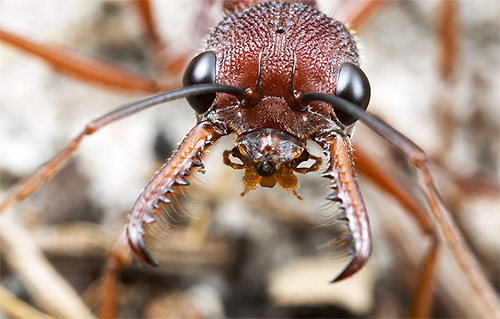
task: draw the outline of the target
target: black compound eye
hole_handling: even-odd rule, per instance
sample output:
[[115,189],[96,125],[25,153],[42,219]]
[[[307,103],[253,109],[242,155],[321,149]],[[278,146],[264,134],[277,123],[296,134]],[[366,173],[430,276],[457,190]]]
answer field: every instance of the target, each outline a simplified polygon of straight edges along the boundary
[[[207,51],[202,53],[201,53],[192,59],[185,71],[182,82],[184,87],[199,84],[214,84],[216,80],[216,54],[212,51]],[[205,94],[195,95],[186,98],[188,102],[195,111],[200,114],[206,112],[210,107],[215,99],[215,93],[209,93]]]
[[[353,103],[361,109],[366,111],[370,98],[370,85],[368,79],[363,71],[357,66],[351,63],[344,63],[340,70],[335,95]],[[349,125],[355,122],[358,118],[341,111],[335,111],[338,119],[344,124]]]

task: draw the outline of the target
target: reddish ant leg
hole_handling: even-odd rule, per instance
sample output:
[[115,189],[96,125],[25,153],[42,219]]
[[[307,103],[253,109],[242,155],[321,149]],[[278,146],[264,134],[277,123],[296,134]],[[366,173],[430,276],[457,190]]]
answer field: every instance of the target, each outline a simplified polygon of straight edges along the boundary
[[[153,59],[154,64],[158,66],[160,81],[164,80],[168,83],[176,83],[172,79],[177,80],[179,73],[180,75],[192,56],[192,54],[195,50],[191,47],[184,48],[180,50],[167,46],[161,38],[159,32],[154,14],[154,6],[150,0],[129,0],[136,10],[143,27],[143,37],[148,50]],[[162,87],[162,90],[167,90],[172,88],[171,86],[169,87]]]
[[424,234],[430,237],[431,243],[427,256],[423,259],[417,287],[416,287],[410,310],[410,317],[415,318],[423,318],[430,317],[433,301],[433,295],[435,280],[435,275],[437,267],[438,237],[434,226],[425,208],[409,192],[388,173],[381,167],[371,160],[369,156],[361,151],[357,149],[356,154],[355,162],[357,170],[370,179],[376,184],[393,196],[406,210],[415,220]]
[[351,29],[357,30],[376,12],[384,5],[388,2],[384,0],[370,0],[368,1],[349,1],[344,4],[336,15],[340,20],[345,22]]
[[233,87],[229,87],[222,85],[210,85],[208,84],[195,87],[191,87],[168,91],[124,106],[106,114],[92,121],[63,149],[46,163],[40,167],[32,174],[20,182],[10,191],[7,194],[0,203],[0,213],[4,212],[15,205],[20,201],[31,195],[35,191],[45,182],[49,180],[54,176],[65,166],[77,149],[85,136],[93,134],[98,130],[112,123],[143,110],[151,106],[198,93],[211,92],[217,91],[222,92],[227,89],[226,93],[234,94],[238,96],[240,88]]
[[158,33],[153,13],[151,1],[147,0],[136,1],[134,0],[129,0],[134,6],[141,20],[143,27],[144,36],[153,52],[155,53],[166,48]]
[[42,44],[16,35],[7,31],[0,29],[0,38],[2,41],[41,58],[55,68],[73,77],[97,84],[114,88],[127,89],[132,91],[145,92],[157,92],[168,88],[159,85],[155,80],[142,76],[112,65],[96,58],[73,53],[60,47],[57,48]]
[[[123,89],[138,92],[155,93],[172,89],[171,79],[164,83],[151,78],[111,64],[96,57],[76,53],[61,47],[54,47],[25,38],[8,31],[0,29],[0,39],[8,44],[41,58],[61,72],[78,79],[91,83],[116,89]],[[170,74],[179,74],[185,66],[192,50],[188,49],[180,53],[163,53],[165,47],[158,35],[154,20],[150,1],[144,0],[142,1],[131,1],[134,5],[142,22],[146,40],[150,52],[155,58],[161,69],[166,71]]]
[[[107,125],[154,105],[182,97],[216,91],[229,93],[238,96],[244,96],[244,90],[240,88],[215,84],[213,85],[208,84],[179,89],[156,95],[134,103],[126,105],[118,109],[98,118],[91,122],[62,150],[45,164],[40,167],[31,175],[17,184],[0,203],[0,213],[4,212],[34,192],[45,182],[49,180],[59,172],[67,163],[86,135],[90,135]],[[130,241],[133,249],[138,250],[141,246],[141,241],[133,241],[138,239],[137,234],[141,229],[131,225],[128,234],[124,231],[115,245],[109,256],[102,281],[103,285],[103,299],[101,313],[103,317],[116,317],[117,284],[116,280],[118,271],[130,263],[131,257],[131,250],[127,239],[130,235]],[[206,146],[218,136],[215,127],[199,123],[186,138],[176,154],[165,166],[162,171],[176,178],[172,179],[173,186],[185,185],[187,182],[183,179],[190,167],[202,164],[198,159]],[[152,182],[137,202],[136,207],[146,197],[151,194],[151,189],[159,190],[158,185]],[[132,213],[131,220],[144,217],[145,216]],[[144,222],[152,220],[146,218]],[[180,163],[182,167],[176,166]]]
[[132,259],[132,251],[129,244],[126,229],[124,229],[117,240],[109,254],[100,282],[100,297],[99,318],[118,318],[118,301],[119,289],[117,280],[119,271],[129,265]]
[[495,293],[478,264],[473,254],[460,233],[457,226],[452,217],[443,198],[442,198],[432,177],[429,166],[429,161],[425,153],[421,148],[408,138],[378,118],[359,109],[351,107],[341,99],[326,94],[318,93],[302,93],[300,97],[303,104],[306,104],[312,101],[317,100],[332,104],[337,109],[350,114],[356,116],[372,130],[378,134],[391,145],[402,153],[407,159],[417,170],[420,186],[423,192],[432,214],[437,223],[438,227],[442,233],[447,244],[464,273],[468,273],[467,280],[472,290],[479,296],[483,296],[485,311],[489,316],[496,317],[500,317],[500,304]]

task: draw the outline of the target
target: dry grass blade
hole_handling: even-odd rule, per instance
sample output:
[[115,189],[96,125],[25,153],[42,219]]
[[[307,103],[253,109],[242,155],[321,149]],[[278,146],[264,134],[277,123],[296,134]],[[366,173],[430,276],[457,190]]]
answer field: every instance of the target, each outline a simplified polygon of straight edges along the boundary
[[24,302],[12,294],[6,289],[0,285],[0,308],[4,312],[9,316],[14,318],[27,319],[31,318],[48,319],[53,318],[39,311],[28,304]]
[[0,242],[2,246],[2,255],[11,269],[17,273],[39,307],[56,317],[63,318],[92,318],[93,316],[89,309],[83,304],[80,298],[71,287],[46,260],[36,243],[28,232],[17,222],[11,214],[5,214],[0,217],[0,228],[3,230],[0,233]]

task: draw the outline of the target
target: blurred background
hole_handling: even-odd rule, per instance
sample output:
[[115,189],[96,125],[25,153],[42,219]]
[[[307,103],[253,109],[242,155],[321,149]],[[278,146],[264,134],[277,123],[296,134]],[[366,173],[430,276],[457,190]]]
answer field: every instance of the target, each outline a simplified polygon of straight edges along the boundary
[[[335,210],[324,199],[326,181],[316,173],[300,176],[302,201],[278,189],[257,189],[240,198],[242,171],[235,171],[222,164],[222,151],[234,147],[233,136],[219,141],[205,160],[206,173],[193,178],[188,197],[181,205],[197,218],[174,233],[171,241],[162,243],[159,268],[152,268],[136,260],[120,274],[120,317],[183,317],[187,318],[244,317],[316,318],[406,317],[422,258],[430,242],[391,197],[360,175],[359,182],[369,212],[374,241],[372,258],[359,274],[339,284],[328,284],[340,271],[347,255],[318,248],[318,243],[333,236],[330,229],[320,227],[322,218]],[[443,78],[440,71],[438,25],[441,9],[439,1],[387,1],[355,32],[362,52],[362,66],[371,81],[372,99],[369,109],[420,145],[433,160],[433,173],[461,230],[495,289],[499,288],[500,205],[499,201],[500,71],[500,4],[496,1],[453,1],[458,12],[457,49],[450,76]],[[179,101],[156,107],[116,123],[87,138],[75,158],[59,175],[2,217],[0,232],[1,252],[1,286],[25,302],[53,316],[62,316],[45,300],[58,297],[33,288],[37,266],[22,254],[38,248],[89,309],[95,312],[99,297],[98,282],[109,250],[120,233],[136,197],[196,121],[189,104]],[[0,54],[0,191],[4,193],[61,149],[89,121],[121,105],[146,95],[104,88],[65,77],[39,59],[2,43]],[[31,39],[93,55],[140,73],[161,78],[162,74],[144,48],[140,22],[131,4],[126,1],[4,0],[0,2],[0,27]],[[188,0],[153,1],[160,34],[172,55],[191,51],[192,57],[203,45],[200,27],[200,2]],[[441,249],[433,317],[483,317],[480,298],[472,294],[445,246]],[[354,136],[355,144],[419,197],[415,172],[401,156],[360,123]],[[320,1],[318,6],[324,12],[343,21],[339,13],[344,1]],[[217,21],[223,17],[215,8],[208,16]],[[321,156],[321,150],[311,145],[311,153]],[[0,316],[11,317],[6,311]]]

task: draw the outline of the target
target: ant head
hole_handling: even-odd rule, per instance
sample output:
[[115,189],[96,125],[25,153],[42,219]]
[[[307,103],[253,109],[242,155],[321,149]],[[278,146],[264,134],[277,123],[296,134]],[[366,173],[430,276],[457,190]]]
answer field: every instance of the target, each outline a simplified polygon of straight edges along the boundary
[[246,97],[241,101],[231,96],[220,94],[213,95],[203,103],[201,119],[223,124],[229,131],[245,133],[265,128],[274,128],[285,132],[299,139],[312,136],[325,129],[347,132],[347,128],[356,121],[357,117],[341,112],[336,112],[333,106],[327,103],[317,101],[304,105],[300,102],[300,94],[304,92],[318,92],[337,96],[351,102],[363,110],[367,108],[370,92],[367,78],[358,66],[359,62],[358,50],[353,37],[343,24],[321,13],[311,6],[300,3],[265,2],[228,16],[215,29],[207,43],[205,55],[209,56],[210,68],[204,68],[209,73],[201,78],[221,84],[227,84],[246,88]]

